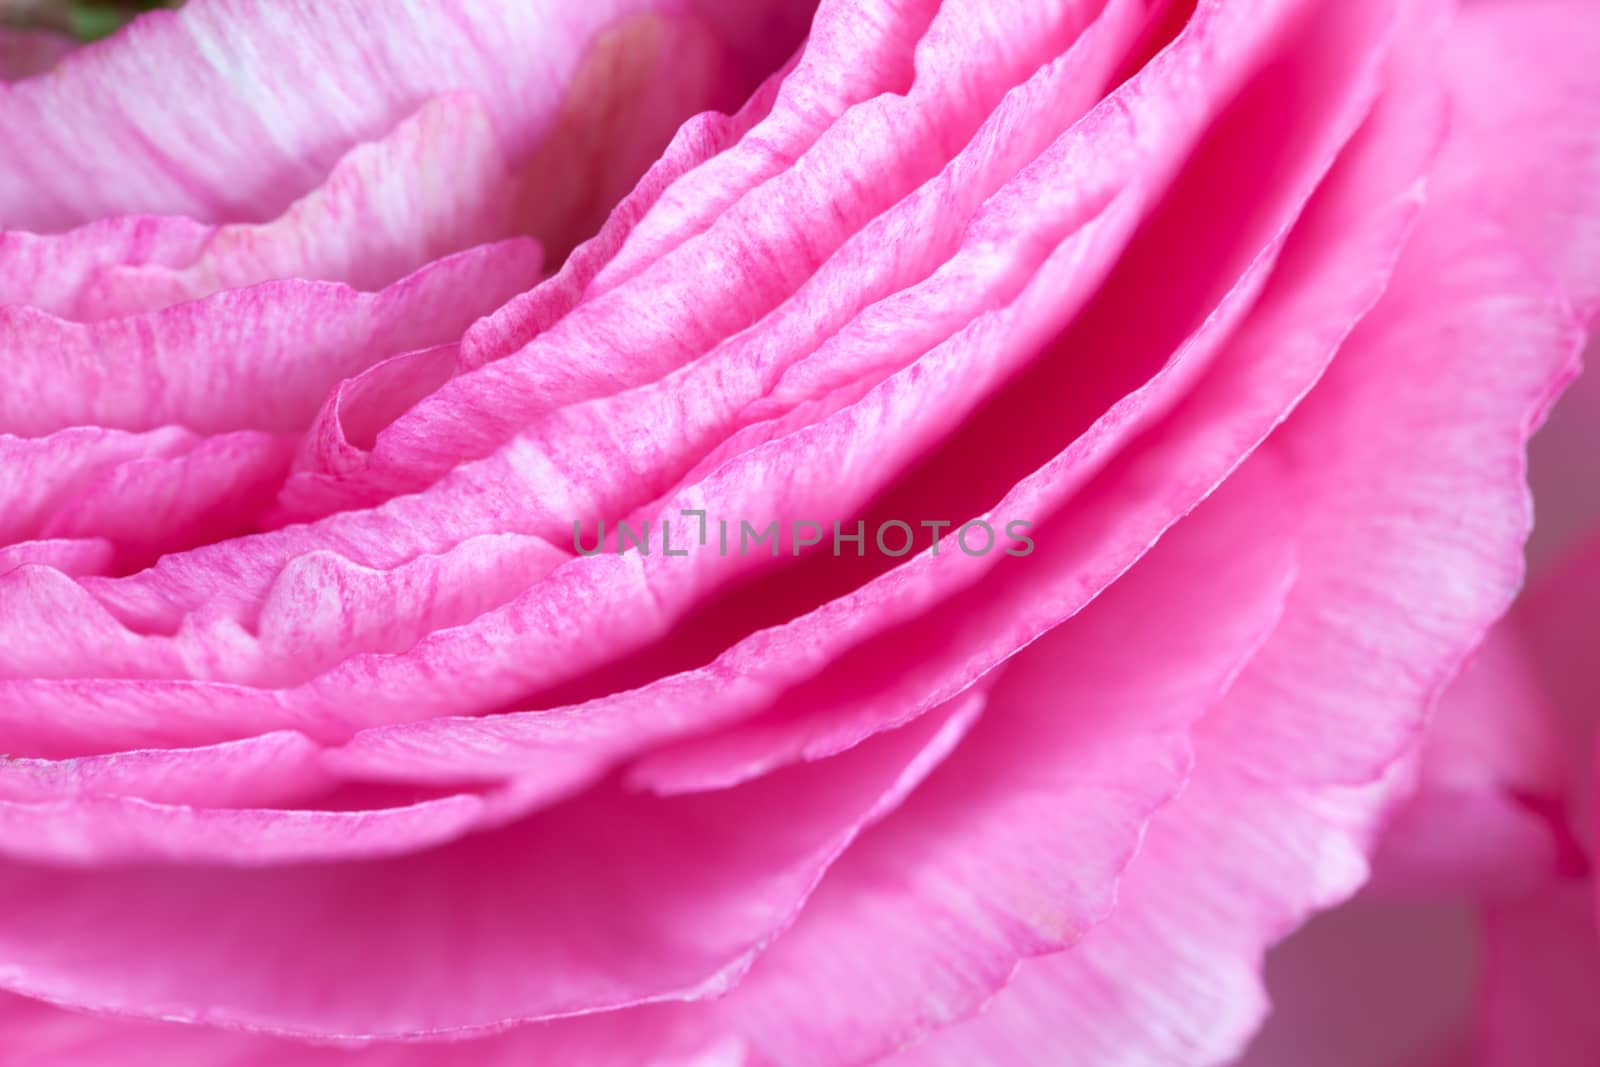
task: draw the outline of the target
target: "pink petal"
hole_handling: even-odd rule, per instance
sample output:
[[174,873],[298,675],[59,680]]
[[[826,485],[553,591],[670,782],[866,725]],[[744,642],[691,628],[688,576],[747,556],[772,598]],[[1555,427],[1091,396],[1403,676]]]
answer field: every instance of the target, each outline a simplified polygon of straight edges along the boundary
[[137,570],[166,553],[237,536],[253,529],[255,516],[265,509],[288,466],[293,443],[289,437],[253,431],[243,431],[206,438],[180,456],[139,458],[123,462],[82,487],[70,501],[51,514],[42,531],[45,536],[60,538],[102,538],[116,545],[115,564],[119,574]]
[[676,1005],[648,1006],[529,1025],[468,1041],[394,1042],[354,1048],[304,1043],[262,1034],[68,1011],[42,1002],[0,992],[0,1027],[6,1035],[7,1045],[31,1067],[160,1067],[191,1063],[214,1067],[461,1067],[527,1067],[531,1063],[613,1067],[747,1067],[740,1039],[710,1033]]
[[[1008,117],[974,145],[972,165],[927,186],[917,203],[899,205],[818,274],[819,267],[867,223],[938,172],[1014,85],[1072,43],[1084,19],[1076,3],[1013,3],[1010,13],[996,12],[991,3],[944,5],[917,48],[923,73],[905,96],[885,93],[850,108],[794,160],[725,209],[706,229],[659,255],[625,284],[601,289],[604,273],[590,287],[591,296],[518,352],[453,381],[381,433],[373,462],[385,484],[417,489],[462,460],[485,455],[533,418],[557,407],[654,381],[759,320],[797,290],[806,293],[777,321],[762,323],[773,363],[787,346],[807,351],[862,308],[929,274],[958,241],[970,212],[1103,92],[1111,66],[1137,26],[1136,5],[1125,2],[1106,41],[1056,74],[1058,89],[1014,110],[1039,114]],[[778,163],[763,137],[769,125],[786,134],[782,108],[793,98],[780,94],[773,113],[744,139],[750,150]],[[906,246],[889,259],[881,255],[885,239]],[[620,344],[632,354],[621,364],[613,356]],[[743,267],[754,259],[763,263],[758,276]],[[951,311],[950,320],[964,322],[972,312]],[[640,441],[635,450],[649,456],[653,446]]]
[[122,216],[95,221],[65,233],[44,235],[9,229],[0,232],[0,305],[27,305],[63,318],[77,319],[92,284],[96,283],[104,270],[115,265],[178,265],[194,259],[214,229],[181,217]]
[[[37,439],[0,435],[0,541],[14,542],[7,550],[16,562],[50,563],[49,557],[21,557],[19,542],[32,540],[79,547],[60,559],[65,571],[81,567],[90,573],[132,570],[165,551],[176,550],[250,528],[255,515],[266,506],[288,463],[292,441],[252,430],[206,438],[169,425],[143,434],[76,426]],[[79,589],[58,589],[67,599],[56,604],[74,613],[86,597]],[[14,620],[0,615],[0,643]]]
[[1290,542],[1269,518],[1275,483],[1262,469],[1240,477],[1181,524],[1091,607],[1019,654],[997,673],[984,722],[902,808],[866,834],[831,871],[801,917],[717,1008],[717,1015],[783,1064],[857,1063],[971,1012],[1007,981],[1019,958],[1072,945],[1112,910],[1118,882],[1154,809],[1171,801],[1189,773],[1188,730],[1217,700],[1275,623],[1294,573]]
[[1383,890],[1492,894],[1529,891],[1586,865],[1561,812],[1567,769],[1555,717],[1539,686],[1532,663],[1515,626],[1515,616],[1502,621],[1440,700],[1422,755],[1418,791],[1390,821],[1375,859],[1374,887]]
[[17,542],[0,548],[0,576],[18,567],[32,564],[45,566],[69,575],[97,575],[111,573],[115,557],[115,546],[101,537],[75,539],[46,539]]
[[[246,869],[171,865],[75,870],[0,862],[0,905],[15,921],[0,925],[0,986],[96,1010],[328,1036],[400,1036],[497,1027],[515,1021],[612,1008],[658,999],[691,999],[722,991],[768,941],[789,924],[825,869],[864,826],[894,809],[963,735],[977,709],[966,703],[828,761],[772,776],[740,789],[668,801],[601,786],[577,802],[436,849],[390,859]],[[240,951],[254,958],[249,968],[237,966]]]
[[[911,394],[925,396],[934,374],[962,380],[965,390],[1000,371],[986,346],[1002,342],[1015,358],[1031,350],[1047,319],[1060,314],[1057,275],[1066,276],[1074,267],[1070,248],[1032,283],[1016,314],[1034,325],[1022,333],[1008,320],[1009,314],[992,316],[937,350],[934,361],[924,358],[910,374],[890,379],[864,401],[782,442],[755,449],[709,479],[703,489],[679,498],[686,507],[706,499],[721,500],[724,514],[822,514],[846,512],[899,467],[929,438],[964,414],[913,403]],[[515,673],[478,671],[480,690],[451,694],[450,703],[431,709],[437,714],[470,700],[491,703],[512,699],[528,673],[542,669],[547,680],[578,672],[597,651],[591,642],[580,648],[563,647],[561,634],[583,633],[580,618],[611,618],[649,603],[648,611],[629,632],[630,640],[646,640],[669,620],[653,613],[687,595],[703,593],[690,578],[706,564],[689,559],[690,566],[670,566],[681,561],[641,561],[656,578],[641,576],[630,561],[609,555],[573,561],[517,600],[469,625],[428,637],[404,655],[381,660],[352,660],[314,681],[304,697],[321,716],[327,698],[319,696],[355,683],[374,696],[370,711],[380,713],[385,701],[404,698],[407,718],[426,714],[428,696],[413,683],[470,650],[476,663],[487,665],[481,635],[506,632],[551,633],[540,617],[559,610],[564,622],[537,657],[527,648],[517,654]],[[232,582],[249,573],[272,574],[270,555],[247,564],[233,550],[279,552],[342,527],[361,542],[369,564],[383,566],[382,558],[408,549],[394,537],[437,536],[441,522],[460,527],[487,520],[495,507],[527,505],[488,464],[462,469],[434,493],[399,501],[384,510],[395,519],[408,507],[427,520],[384,526],[385,537],[376,539],[377,527],[362,529],[351,516],[321,524],[324,529],[302,529],[231,547],[225,565],[220,552],[168,558],[161,566],[120,589],[96,588],[108,601],[166,586],[162,599],[177,591],[171,580],[192,581],[206,568],[225,566]],[[836,458],[860,432],[888,442],[894,452],[876,455],[872,468],[818,481],[816,471],[837,471]],[[1332,131],[1361,104],[1359,84],[1332,112]],[[1317,153],[1319,131],[1304,148],[1306,165],[1314,167]],[[145,609],[123,600],[115,609],[126,618],[141,615]],[[447,512],[437,510],[447,492],[460,501]],[[1193,309],[1197,325],[1210,306],[1198,301]],[[1247,266],[1252,245],[1241,246],[1239,268]],[[726,563],[716,579],[724,583],[734,576]],[[1273,419],[1292,398],[1292,393],[1277,402]],[[789,485],[774,477],[774,469],[784,470]],[[504,527],[508,517],[501,511],[493,521]],[[1115,225],[1126,228],[1132,218],[1124,216]],[[849,486],[849,496],[841,500],[840,485]],[[567,604],[575,604],[584,615],[574,615]],[[1201,449],[1199,456],[1215,456],[1214,450]],[[429,550],[413,542],[408,551]],[[514,451],[498,462],[514,462]],[[1352,23],[1351,41],[1361,35]],[[1254,235],[1246,228],[1241,241]],[[655,587],[645,595],[645,582]]]
[[[1472,232],[1468,215],[1447,203],[1432,206],[1388,296],[1350,337],[1328,377],[1271,442],[1303,489],[1305,576],[1290,596],[1291,621],[1278,628],[1215,715],[1202,724],[1197,775],[1182,799],[1159,815],[1120,893],[1118,910],[1076,949],[1029,963],[980,1018],[943,1033],[907,1057],[914,1063],[1050,1062],[1064,1051],[1094,1063],[1214,1062],[1236,1055],[1265,1010],[1254,965],[1265,945],[1316,908],[1335,902],[1361,884],[1372,829],[1409,773],[1399,741],[1422,718],[1432,691],[1478,639],[1514,585],[1521,524],[1514,520],[1477,532],[1450,567],[1463,603],[1448,615],[1435,610],[1438,582],[1396,582],[1397,564],[1428,566],[1455,549],[1464,502],[1459,489],[1435,504],[1439,474],[1457,468],[1481,497],[1517,499],[1521,445],[1569,366],[1573,338],[1563,308],[1504,246]],[[1359,664],[1345,651],[1341,628],[1357,617],[1367,625],[1394,616],[1427,640],[1361,639]],[[1388,595],[1405,599],[1382,609],[1341,604],[1340,595],[1360,595],[1375,575]],[[1435,344],[1438,318],[1471,325],[1446,345]],[[1304,695],[1314,698],[1316,714],[1294,714],[1299,733],[1282,727]],[[1365,541],[1352,516],[1364,516],[1387,536]],[[1437,433],[1449,456],[1417,459]],[[1502,423],[1477,414],[1493,398]],[[1371,736],[1381,723],[1395,723],[1396,736]],[[1461,337],[1485,344],[1481,357]],[[1331,775],[1353,784],[1316,784]]]
[[318,762],[319,745],[293,731],[280,731],[207,748],[135,750],[68,761],[0,759],[0,797],[13,800],[45,800],[84,795],[127,796],[162,803],[203,803],[217,807],[239,807],[281,804],[318,792],[333,782]]
[[122,216],[93,222],[62,234],[32,234],[15,230],[0,235],[0,303],[24,304],[78,322],[146,312],[216,292],[282,278],[336,281],[367,290],[379,290],[444,255],[510,235],[511,176],[482,103],[467,94],[431,99],[380,141],[355,146],[334,166],[327,179],[271,222],[258,225],[203,226],[183,217]]
[[341,860],[349,861],[423,850],[456,839],[480,821],[485,802],[481,796],[462,794],[377,810],[343,811],[213,808],[170,804],[129,797],[84,796],[62,801],[0,801],[0,854],[10,860],[93,869],[112,868],[125,863],[226,864],[249,866]]
[[1373,820],[1386,792],[1381,785],[1355,790],[1290,791],[1252,781],[1247,770],[1229,767],[1216,751],[1198,754],[1198,769],[1180,801],[1158,814],[1119,891],[1116,911],[1073,949],[1023,962],[1009,985],[977,1017],[948,1028],[886,1064],[961,1067],[977,1063],[1050,1063],[1068,1054],[1105,1067],[1176,1063],[1225,1063],[1238,1054],[1265,1008],[1256,973],[1263,941],[1297,925],[1309,909],[1333,903],[1357,887],[1364,873],[1362,827]]
[[[1334,368],[1301,409],[1281,449],[1303,483],[1311,516],[1302,539],[1310,555],[1300,594],[1248,685],[1252,712],[1259,705],[1272,711],[1225,724],[1232,741],[1269,767],[1269,752],[1296,750],[1292,775],[1358,783],[1419,738],[1429,706],[1514,596],[1522,578],[1520,549],[1530,527],[1523,452],[1531,431],[1573,372],[1580,336],[1565,304],[1498,234],[1462,203],[1441,197],[1426,212],[1383,302],[1358,328]],[[1330,457],[1323,441],[1342,443]]]

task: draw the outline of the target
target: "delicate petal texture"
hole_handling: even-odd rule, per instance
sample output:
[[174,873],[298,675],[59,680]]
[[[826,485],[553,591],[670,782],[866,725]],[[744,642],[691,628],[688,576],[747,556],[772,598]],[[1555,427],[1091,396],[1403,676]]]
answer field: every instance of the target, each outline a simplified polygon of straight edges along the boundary
[[206,433],[235,429],[292,430],[308,423],[329,386],[386,355],[441,343],[538,277],[539,251],[525,241],[488,246],[434,263],[377,294],[360,294],[345,286],[289,280],[229,291],[148,314],[85,325],[67,322],[27,307],[0,308],[0,344],[12,383],[0,405],[0,429],[23,436],[39,436],[72,426],[95,425],[136,431],[177,424]]
[[[1279,632],[1282,657],[1248,681],[1257,700],[1273,709],[1268,717],[1229,724],[1239,747],[1265,752],[1285,743],[1310,747],[1293,772],[1348,780],[1346,767],[1367,767],[1390,759],[1422,725],[1427,698],[1440,691],[1494,618],[1507,607],[1521,579],[1517,550],[1529,529],[1521,448],[1561,385],[1572,377],[1580,337],[1566,309],[1510,247],[1444,198],[1426,216],[1384,301],[1360,328],[1331,378],[1311,394],[1297,434],[1285,438],[1286,455],[1304,474],[1311,492],[1305,540],[1319,547],[1309,558],[1326,560],[1324,572],[1307,567],[1301,611],[1292,608]],[[1361,714],[1367,700],[1386,701],[1408,691],[1416,702],[1410,715],[1383,717]],[[1324,669],[1337,658],[1339,685],[1321,691],[1305,684],[1312,658]],[[1344,638],[1336,641],[1324,628],[1334,619],[1348,620]],[[1345,442],[1332,463],[1318,441]],[[1425,455],[1429,478],[1419,485],[1414,472]],[[1362,373],[1367,361],[1385,368],[1383,376]],[[1361,478],[1338,477],[1339,468],[1362,470]],[[1373,658],[1374,648],[1391,649],[1394,657]]]
[[[179,16],[159,13],[138,20],[113,42],[83,49],[68,57],[54,78],[27,80],[0,91],[0,140],[31,146],[0,163],[0,224],[54,230],[115,213],[183,214],[206,222],[270,218],[318,182],[347,147],[380,135],[429,97],[451,90],[475,90],[485,100],[509,157],[525,161],[558,124],[566,91],[599,32],[630,16],[652,19],[656,4],[615,0],[579,5],[470,3],[450,10],[385,0],[380,7],[349,0],[328,4],[294,4],[269,17],[252,11],[250,0],[207,0]],[[776,46],[780,54],[793,37],[770,26],[731,26],[753,35],[719,46],[702,10],[689,3],[662,5],[665,20],[684,19],[713,41],[699,50],[746,62]],[[162,105],[175,92],[187,93],[192,107],[180,111]],[[644,30],[646,48],[668,44],[672,35]],[[711,63],[713,86],[725,74]],[[80,165],[87,150],[96,165]],[[538,61],[525,55],[533,43]]]
[[[1275,482],[1247,477],[1179,526],[1100,601],[1005,664],[991,687],[985,721],[907,804],[870,832],[833,868],[799,922],[718,1008],[777,1064],[860,1062],[972,1011],[1006,981],[1018,958],[1071,945],[1110,911],[1119,878],[1151,813],[1174,797],[1189,773],[1187,730],[1217,698],[1274,624],[1293,574],[1288,545],[1266,517]],[[1266,538],[1247,565],[1234,549],[1242,537]],[[914,987],[888,976],[922,974]],[[858,941],[862,929],[877,931],[869,945]],[[1178,603],[1169,596],[1174,584],[1185,586]]]
[[200,226],[185,217],[121,216],[93,222],[62,234],[35,234],[20,230],[0,234],[0,302],[29,305],[63,318],[82,321],[129,315],[267,280],[297,278],[342,282],[366,290],[380,289],[443,255],[501,237],[512,228],[510,202],[513,180],[481,100],[464,93],[431,99],[378,142],[356,145],[333,167],[326,180],[268,224]]
[[[1342,570],[1341,586],[1391,552],[1398,559],[1429,559],[1403,548],[1391,516],[1406,516],[1416,530],[1451,530],[1453,523],[1421,521],[1415,494],[1432,488],[1413,466],[1391,461],[1416,446],[1413,438],[1349,432],[1329,418],[1380,413],[1404,420],[1405,404],[1432,405],[1447,382],[1457,408],[1465,396],[1501,397],[1506,384],[1492,375],[1474,381],[1461,348],[1420,347],[1397,312],[1417,284],[1434,286],[1428,306],[1450,316],[1469,317],[1480,300],[1505,293],[1505,278],[1489,275],[1492,286],[1477,286],[1470,270],[1459,288],[1443,264],[1464,262],[1450,244],[1468,234],[1444,207],[1430,209],[1388,296],[1348,341],[1329,376],[1285,428],[1283,452],[1303,486],[1309,534],[1317,516],[1370,515],[1391,535],[1361,555],[1360,567],[1338,563],[1344,543],[1301,537],[1305,560],[1286,618],[1205,729],[1195,782],[1169,816],[1158,817],[1145,850],[1135,862],[1117,914],[1078,950],[1026,966],[981,1020],[936,1038],[910,1062],[1052,1062],[1053,1050],[1076,1049],[1096,1063],[1218,1062],[1235,1053],[1261,1014],[1254,974],[1246,968],[1217,975],[1219,959],[1246,961],[1309,908],[1331,904],[1357,886],[1365,870],[1359,856],[1371,827],[1406,772],[1392,762],[1399,745],[1371,746],[1370,727],[1385,718],[1328,715],[1318,720],[1315,746],[1272,735],[1273,718],[1295,707],[1286,694],[1315,694],[1347,673],[1330,651],[1346,612],[1324,608],[1306,619],[1322,631],[1318,640],[1281,644],[1296,607],[1324,596],[1315,577],[1324,567]],[[1516,490],[1518,449],[1574,350],[1561,305],[1542,299],[1534,277],[1528,319],[1490,319],[1526,338],[1523,361],[1493,363],[1526,383],[1522,412],[1507,411],[1501,457],[1484,472],[1507,491]],[[1366,646],[1365,660],[1426,687],[1431,676],[1415,669],[1438,656],[1426,644]],[[1440,622],[1461,655],[1480,636],[1494,608],[1493,602]],[[1244,799],[1293,773],[1317,780],[1332,771],[1352,785],[1319,785],[1296,796],[1289,781],[1272,805]],[[1324,649],[1318,660],[1298,662],[1294,689],[1269,681],[1285,670],[1284,653],[1297,648]],[[1347,510],[1318,483],[1379,494],[1365,510]],[[1396,710],[1424,705],[1391,682],[1368,698],[1390,702]],[[1346,442],[1336,457],[1364,472],[1356,479],[1342,473],[1318,439]],[[1263,879],[1241,909],[1237,877],[1251,870]],[[1214,891],[1195,888],[1209,861],[1219,874]],[[1441,378],[1427,361],[1448,357],[1454,370]],[[1414,592],[1408,619],[1429,603]],[[1489,264],[1506,254],[1492,243],[1485,248]],[[1513,530],[1501,558],[1511,558],[1516,542]],[[1148,1028],[1153,1015],[1164,1020],[1157,1037]],[[1378,362],[1387,369],[1376,379],[1365,370]],[[1383,612],[1356,616],[1370,622],[1390,617]],[[1384,383],[1362,400],[1359,388]],[[1515,352],[1507,337],[1494,350]],[[1252,760],[1230,772],[1229,761]]]
[[1179,802],[1157,817],[1120,891],[1117,911],[1074,950],[1027,961],[982,1015],[937,1034],[889,1063],[922,1066],[997,1063],[1044,1067],[1070,1055],[1110,1067],[1227,1063],[1237,1054],[1264,1010],[1254,965],[1265,940],[1291,928],[1308,910],[1340,899],[1358,885],[1365,871],[1359,827],[1370,824],[1388,789],[1383,785],[1298,792],[1263,785],[1253,775],[1199,752],[1196,774]]
[[89,223],[62,234],[37,234],[22,230],[0,229],[0,305],[26,305],[65,319],[79,319],[92,287],[110,266],[175,265],[193,260],[215,229],[182,217],[118,216]]
[[1586,179],[1600,163],[1600,36],[1594,32],[1595,6],[1588,0],[1484,0],[1464,5],[1445,54],[1446,75],[1459,117],[1453,151],[1445,173],[1508,227],[1514,239],[1561,282],[1581,316],[1600,314],[1600,192]]
[[[1296,1013],[1245,1053],[1269,1006],[1260,961],[1276,940],[1364,885],[1482,902],[1490,948],[1480,1035],[1402,1026],[1367,1011],[1334,1063],[1460,1056],[1481,1036],[1490,1067],[1587,1062],[1572,985],[1600,960],[1593,939],[1595,509],[1580,493],[1558,502],[1529,596],[1491,633],[1522,582],[1527,441],[1575,371],[1596,288],[1595,28],[1578,0],[1335,0],[469,0],[195,0],[56,59],[2,44],[0,200],[0,1056],[34,1064],[579,1064],[587,1067],[1200,1066],[1292,1056]],[[1580,453],[1600,447],[1583,393],[1548,438]]]
[[[740,790],[668,802],[625,794],[608,785],[570,805],[433,850],[387,860],[278,866],[252,871],[201,864],[72,870],[10,860],[0,863],[0,903],[10,920],[0,929],[0,985],[108,1011],[211,1021],[290,1032],[396,1035],[492,1027],[519,1020],[619,1007],[648,1000],[699,996],[722,989],[756,949],[787,925],[823,870],[864,824],[891,810],[957,741],[978,709],[962,705],[923,719],[833,762],[769,777]],[[308,969],[345,990],[337,999],[292,977]],[[236,967],[240,951],[257,957],[258,966]],[[625,936],[607,923],[626,915]],[[164,960],[159,970],[143,963],[156,953]],[[191,836],[180,825],[156,829]]]
[[99,272],[80,306],[83,317],[99,318],[156,308],[267,280],[292,277],[343,282],[362,290],[379,290],[441,256],[496,239],[512,227],[508,204],[513,181],[481,99],[463,93],[431,99],[380,141],[356,146],[338,162],[323,182],[270,223],[218,226],[183,264],[115,264]]

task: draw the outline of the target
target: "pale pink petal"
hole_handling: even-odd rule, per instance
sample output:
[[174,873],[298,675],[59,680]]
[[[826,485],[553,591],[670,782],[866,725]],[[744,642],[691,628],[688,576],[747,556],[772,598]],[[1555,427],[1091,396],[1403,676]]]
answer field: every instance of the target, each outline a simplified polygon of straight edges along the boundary
[[[270,528],[311,520],[342,510],[373,507],[383,502],[387,494],[361,475],[376,434],[395,417],[448,380],[455,369],[461,345],[453,343],[389,357],[334,386],[302,440],[292,470],[263,526]],[[480,321],[473,328],[496,321],[506,309]]]
[[244,686],[191,680],[0,678],[0,701],[4,702],[6,750],[14,755],[62,759],[111,753],[128,748],[203,746],[288,728],[300,729],[320,739],[340,737],[338,730],[291,713],[279,692]]
[[182,455],[131,459],[116,466],[83,485],[71,499],[51,513],[41,532],[51,538],[102,538],[116,545],[115,566],[120,574],[140,569],[167,553],[244,534],[254,528],[255,517],[268,506],[289,465],[294,441],[286,436],[247,430],[205,438]]
[[[125,573],[165,552],[189,547],[251,528],[255,516],[266,507],[288,464],[293,445],[290,439],[253,431],[202,437],[179,427],[169,426],[141,433],[75,426],[37,439],[0,435],[0,542],[38,541],[81,546],[61,559],[80,562],[64,570]],[[10,557],[17,562],[51,562],[45,558],[25,557],[14,547]],[[85,597],[75,589],[69,595],[74,605]],[[0,630],[8,624],[7,616],[0,615]]]
[[502,602],[495,590],[530,586],[570,557],[542,539],[515,534],[500,534],[468,539],[442,555],[423,555],[382,573],[355,564],[334,553],[310,553],[297,557],[279,575],[256,623],[265,672],[275,663],[295,663],[297,671],[313,672],[330,665],[330,650],[339,649],[338,657],[372,651],[403,652],[429,631],[458,625],[477,617]]
[[132,798],[91,795],[58,801],[0,801],[0,852],[7,860],[100,870],[131,863],[220,864],[244,866],[357,860],[425,850],[460,837],[480,821],[486,801],[478,795],[461,794],[376,810],[341,811],[195,807]]
[[539,251],[530,241],[509,241],[440,260],[377,294],[359,293],[342,284],[279,280],[138,316],[79,325],[24,306],[0,307],[0,347],[8,370],[8,387],[0,397],[0,426],[8,433],[35,436],[79,424],[140,431],[174,423],[204,432],[243,429],[298,430],[308,423],[331,385],[384,356],[449,340],[468,324],[538,278]]
[[22,565],[0,575],[0,602],[6,606],[0,621],[0,679],[75,677],[79,666],[91,663],[102,677],[163,677],[186,672],[179,651],[167,644],[127,630],[112,615],[83,593],[74,580],[59,570],[45,565]]
[[85,488],[121,464],[138,459],[180,456],[193,448],[203,439],[179,427],[167,427],[140,434],[80,426],[41,438],[23,438],[0,434],[0,543],[36,538],[51,516]]
[[159,264],[173,266],[192,260],[214,229],[182,217],[120,216],[92,222],[62,234],[35,234],[19,230],[0,230],[0,305],[24,304],[66,319],[76,319],[87,295],[103,270],[114,265]]
[[457,94],[429,101],[380,141],[357,146],[341,159],[324,182],[269,224],[218,226],[190,257],[144,264],[113,263],[102,269],[69,318],[98,319],[144,311],[264,281],[289,277],[342,282],[361,290],[377,291],[442,256],[511,235],[511,177],[484,105],[474,96]]
[[[325,551],[298,556],[281,572],[259,614],[244,625],[227,618],[190,616],[175,634],[131,630],[77,584],[50,570],[35,568],[0,577],[10,610],[0,617],[0,677],[192,678],[263,685],[293,683],[355,653],[405,651],[425,633],[469,621],[502,602],[505,588],[519,589],[546,575],[568,556],[538,538],[506,533],[469,539],[440,555],[424,554],[380,573]],[[168,518],[167,538],[202,536],[233,516],[249,517],[248,505],[263,503],[217,454],[232,435],[210,439],[192,454],[170,461],[116,467],[117,478],[82,495],[63,515],[83,520],[87,504],[101,508],[103,521],[90,527],[117,540],[110,561],[124,565],[151,553],[143,519],[155,512]],[[133,515],[111,504],[138,501],[145,508]],[[218,504],[247,509],[237,512],[215,510]],[[269,472],[281,470],[282,450]],[[184,482],[185,465],[195,468],[192,477]],[[147,473],[146,485],[131,480]]]
[[77,539],[49,539],[22,541],[0,547],[0,575],[18,567],[31,564],[43,565],[69,575],[102,575],[112,572],[116,554],[116,547],[104,538],[81,538]]
[[[618,172],[576,164],[586,136],[627,136],[641,153],[658,149],[681,119],[708,106],[730,106],[791,51],[803,26],[792,16],[769,21],[722,19],[723,5],[612,0],[584,3],[471,4],[447,8],[396,7],[379,17],[361,0],[343,0],[271,14],[250,0],[198,0],[177,11],[148,14],[108,40],[80,49],[61,62],[53,76],[0,87],[0,140],[31,146],[0,161],[0,223],[34,229],[62,229],[104,215],[131,213],[185,215],[204,221],[257,221],[273,217],[319,182],[348,147],[378,138],[431,97],[455,90],[475,91],[488,105],[497,136],[511,161],[538,167],[537,150],[551,140],[573,173],[594,182],[631,181],[634,159],[617,160]],[[646,72],[618,102],[589,83],[627,59]],[[92,145],[97,167],[81,166],[85,145]],[[183,93],[189,107],[170,107],[172,94]],[[719,29],[750,36],[723,40]],[[666,70],[669,56],[684,65]]]
[[153,310],[220,291],[286,277],[336,281],[366,290],[379,290],[439,257],[511,234],[512,179],[482,103],[468,94],[456,94],[429,101],[381,140],[356,146],[336,164],[325,181],[271,222],[258,225],[203,226],[183,217],[122,216],[94,222],[59,235],[13,231],[0,234],[0,303],[25,304],[73,321],[90,321]]

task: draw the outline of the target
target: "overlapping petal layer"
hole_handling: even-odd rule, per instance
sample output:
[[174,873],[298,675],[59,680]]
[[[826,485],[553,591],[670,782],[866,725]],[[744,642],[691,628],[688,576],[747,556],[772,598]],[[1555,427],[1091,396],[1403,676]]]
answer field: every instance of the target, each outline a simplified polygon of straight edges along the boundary
[[[1516,156],[1484,165],[1478,145],[1510,139],[1591,175],[1586,128],[1523,132],[1584,69],[1591,33],[1537,67],[1573,5],[1487,6],[1455,24],[1446,0],[1112,0],[766,3],[618,0],[582,5],[251,5],[198,0],[0,91],[0,136],[34,146],[1,166],[0,240],[0,780],[0,986],[0,1021],[39,1062],[361,1063],[904,1064],[1219,1063],[1238,1053],[1264,1010],[1256,962],[1271,941],[1362,883],[1375,829],[1411,783],[1430,705],[1514,595],[1527,523],[1523,446],[1573,367],[1593,282],[1583,250],[1600,208],[1560,172],[1520,200]],[[1518,763],[1449,758],[1473,798],[1550,783],[1535,737]],[[1517,800],[1491,807],[1543,863],[1569,844],[1523,831]],[[1523,79],[1507,99],[1481,91],[1487,69]],[[915,550],[896,554],[874,533],[900,522]]]

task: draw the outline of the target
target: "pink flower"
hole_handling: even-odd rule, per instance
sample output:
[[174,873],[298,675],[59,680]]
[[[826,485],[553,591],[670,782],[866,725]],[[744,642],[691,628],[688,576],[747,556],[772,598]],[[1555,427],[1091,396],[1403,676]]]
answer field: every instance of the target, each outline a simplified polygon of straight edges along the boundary
[[4,1047],[35,1064],[1111,1065],[1223,1063],[1238,1055],[1267,1011],[1257,964],[1268,945],[1363,885],[1376,832],[1411,786],[1430,707],[1517,592],[1527,517],[1526,440],[1575,371],[1585,323],[1600,303],[1599,25],[1583,2],[1451,5],[1441,0],[825,0],[816,11],[768,0],[543,0],[539,4],[194,0],[0,89],[0,457],[0,979]]

